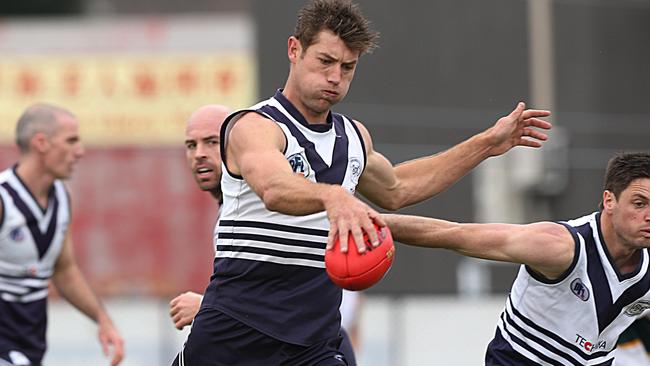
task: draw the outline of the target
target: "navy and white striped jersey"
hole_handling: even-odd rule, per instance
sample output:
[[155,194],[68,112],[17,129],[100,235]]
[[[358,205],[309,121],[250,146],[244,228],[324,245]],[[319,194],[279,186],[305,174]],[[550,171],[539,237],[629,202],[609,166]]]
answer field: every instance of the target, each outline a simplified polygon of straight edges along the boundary
[[[325,212],[302,216],[291,216],[267,210],[261,200],[242,177],[232,174],[224,163],[221,184],[224,200],[220,210],[220,218],[215,231],[216,256],[214,273],[205,294],[203,305],[216,308],[243,323],[277,339],[293,344],[310,345],[327,338],[337,337],[340,326],[339,308],[342,290],[331,282],[324,269],[324,256],[329,227],[329,223]],[[293,171],[311,181],[341,185],[353,194],[365,164],[365,148],[361,135],[353,121],[341,115],[331,113],[326,125],[310,126],[294,106],[278,91],[275,96],[246,110],[236,112],[227,118],[222,127],[222,159],[230,128],[245,111],[254,111],[276,122],[286,137],[286,147],[284,154]]]
[[645,314],[650,307],[650,279],[648,250],[643,248],[640,263],[633,273],[622,275],[615,266],[604,242],[600,226],[600,212],[563,223],[573,235],[575,242],[575,256],[570,268],[560,279],[548,281],[525,266],[521,267],[498,323],[497,335],[487,348],[486,365],[612,365],[619,335],[637,318]]
[[0,197],[3,207],[3,214],[0,218],[0,354],[13,351],[24,354],[34,363],[40,363],[46,348],[45,337],[47,323],[46,306],[49,280],[53,274],[55,264],[60,254],[70,219],[69,201],[67,192],[62,182],[56,181],[51,189],[46,210],[41,208],[31,193],[16,174],[15,166],[0,173]]

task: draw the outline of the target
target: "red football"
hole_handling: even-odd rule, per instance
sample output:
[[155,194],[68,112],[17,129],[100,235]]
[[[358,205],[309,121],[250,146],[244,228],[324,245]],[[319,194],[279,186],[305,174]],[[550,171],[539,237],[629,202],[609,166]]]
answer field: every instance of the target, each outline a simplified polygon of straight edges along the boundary
[[373,248],[368,238],[367,234],[364,233],[364,241],[366,248],[366,252],[360,255],[351,235],[348,238],[348,252],[343,254],[340,250],[340,243],[338,237],[335,241],[333,249],[325,252],[325,260],[326,270],[331,280],[340,287],[348,290],[359,291],[370,287],[379,281],[389,269],[392,263],[395,253],[395,249],[392,237],[388,227],[379,228],[376,224],[375,227],[381,242],[379,246]]

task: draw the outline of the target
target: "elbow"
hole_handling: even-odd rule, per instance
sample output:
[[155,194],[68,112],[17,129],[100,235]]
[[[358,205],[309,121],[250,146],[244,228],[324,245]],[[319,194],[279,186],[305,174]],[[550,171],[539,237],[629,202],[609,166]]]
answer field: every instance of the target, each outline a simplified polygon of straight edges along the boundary
[[383,209],[393,212],[408,206],[408,205],[404,200],[399,194],[393,193],[394,194],[389,194],[382,198],[385,198],[378,202],[373,202]]
[[398,210],[404,207],[406,205],[404,205],[400,202],[393,200],[391,200],[379,206],[386,210],[393,212]]

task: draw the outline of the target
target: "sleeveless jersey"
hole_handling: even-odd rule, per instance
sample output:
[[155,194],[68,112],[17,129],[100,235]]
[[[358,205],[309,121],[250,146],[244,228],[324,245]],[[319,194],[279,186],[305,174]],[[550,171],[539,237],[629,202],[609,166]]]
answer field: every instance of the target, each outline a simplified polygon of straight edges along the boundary
[[622,275],[613,262],[604,242],[600,226],[600,212],[563,223],[575,239],[575,254],[571,266],[561,278],[553,281],[544,278],[525,266],[521,267],[498,323],[497,335],[487,348],[486,365],[612,365],[619,335],[636,319],[646,313],[650,306],[650,273],[648,269],[648,249],[641,250],[642,259],[633,273]]
[[[331,282],[325,271],[324,258],[329,226],[325,211],[304,216],[292,216],[270,211],[242,177],[232,174],[224,163],[221,185],[224,198],[215,232],[216,255],[214,272],[204,297],[203,306],[213,307],[245,324],[281,341],[302,345],[310,345],[325,339],[338,336],[340,325],[339,307],[341,299],[341,290]],[[353,194],[365,164],[365,149],[361,135],[353,121],[339,114],[330,113],[327,125],[311,126],[292,104],[278,91],[275,96],[246,110],[236,112],[227,118],[222,127],[222,160],[226,162],[224,153],[229,129],[247,111],[253,111],[276,122],[286,137],[285,157],[295,173],[313,182],[322,182],[341,185]]]
[[0,353],[12,351],[22,353],[34,362],[40,363],[46,348],[45,336],[47,323],[46,307],[49,280],[53,273],[55,264],[61,251],[70,220],[69,198],[62,182],[56,180],[50,191],[46,210],[40,207],[28,189],[16,174],[15,166],[0,173],[0,197],[3,208],[3,213],[0,218]]

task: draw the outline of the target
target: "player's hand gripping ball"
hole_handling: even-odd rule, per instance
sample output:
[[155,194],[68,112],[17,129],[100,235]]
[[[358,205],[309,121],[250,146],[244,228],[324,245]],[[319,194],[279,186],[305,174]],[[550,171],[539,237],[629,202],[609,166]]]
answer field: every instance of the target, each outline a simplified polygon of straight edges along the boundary
[[391,233],[387,227],[380,228],[375,225],[380,243],[377,247],[373,247],[366,232],[363,237],[366,249],[365,253],[359,254],[356,244],[352,235],[348,236],[348,249],[347,253],[341,253],[339,238],[335,240],[333,248],[325,252],[325,260],[326,270],[331,280],[340,287],[348,290],[359,291],[370,287],[381,280],[392,264],[395,253],[395,249]]

